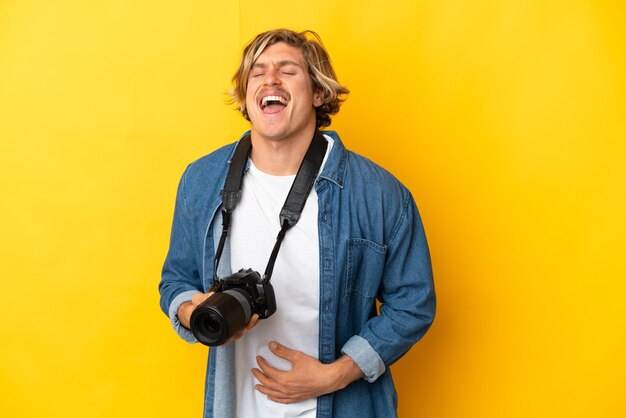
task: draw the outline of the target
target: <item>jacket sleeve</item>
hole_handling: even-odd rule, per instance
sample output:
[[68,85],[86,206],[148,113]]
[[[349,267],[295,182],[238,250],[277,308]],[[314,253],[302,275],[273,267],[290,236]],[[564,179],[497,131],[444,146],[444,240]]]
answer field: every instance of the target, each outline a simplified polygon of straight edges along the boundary
[[200,269],[198,265],[199,258],[197,254],[199,247],[196,242],[197,238],[193,235],[194,228],[193,219],[187,206],[185,183],[188,171],[186,170],[182,177],[178,187],[169,247],[162,271],[162,277],[159,285],[160,301],[160,306],[162,310],[169,318],[174,329],[182,339],[190,343],[197,342],[190,330],[182,326],[177,316],[178,309],[181,304],[192,299],[193,295],[201,293],[202,287]]
[[423,226],[415,202],[406,188],[402,212],[387,242],[387,251],[382,279],[378,294],[381,303],[380,315],[372,317],[367,321],[359,334],[350,338],[342,348],[342,353],[349,355],[362,370],[367,381],[373,382],[384,372],[386,367],[392,364],[408,351],[412,345],[422,338],[434,320],[436,303],[430,256]]

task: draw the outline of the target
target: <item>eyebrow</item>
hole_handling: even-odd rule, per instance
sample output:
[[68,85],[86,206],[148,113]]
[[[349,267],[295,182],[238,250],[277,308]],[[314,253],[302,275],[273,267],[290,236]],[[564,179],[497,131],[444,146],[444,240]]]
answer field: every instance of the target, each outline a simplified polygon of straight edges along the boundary
[[[293,65],[301,68],[300,64],[292,60],[283,60],[276,63],[279,68],[285,67],[283,66]],[[259,68],[264,69],[267,67],[267,63],[259,63],[255,62],[252,66],[253,70],[255,68]]]

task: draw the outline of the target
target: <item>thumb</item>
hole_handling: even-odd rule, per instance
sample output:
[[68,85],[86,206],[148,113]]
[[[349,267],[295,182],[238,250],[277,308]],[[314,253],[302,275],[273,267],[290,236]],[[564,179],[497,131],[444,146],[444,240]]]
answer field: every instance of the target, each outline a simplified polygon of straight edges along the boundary
[[211,292],[206,294],[200,293],[196,294],[193,296],[191,301],[194,306],[194,307],[201,304],[203,302],[215,292]]

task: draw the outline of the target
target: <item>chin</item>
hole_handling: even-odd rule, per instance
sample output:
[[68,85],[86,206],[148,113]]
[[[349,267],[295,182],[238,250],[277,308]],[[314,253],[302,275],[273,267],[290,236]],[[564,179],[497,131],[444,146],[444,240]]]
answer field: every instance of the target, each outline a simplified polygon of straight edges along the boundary
[[285,133],[280,132],[282,133],[273,133],[259,134],[266,139],[274,141],[280,141],[285,139],[289,136]]
[[264,124],[253,124],[252,131],[263,137],[270,139],[281,139],[289,134],[288,130],[284,127],[280,126],[276,126]]

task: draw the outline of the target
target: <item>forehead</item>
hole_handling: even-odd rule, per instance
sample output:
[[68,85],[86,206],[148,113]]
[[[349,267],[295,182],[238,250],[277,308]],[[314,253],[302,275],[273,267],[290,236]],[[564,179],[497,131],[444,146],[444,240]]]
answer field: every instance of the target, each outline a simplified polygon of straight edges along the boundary
[[278,63],[291,61],[303,67],[305,67],[304,57],[301,49],[287,44],[283,42],[279,42],[266,47],[252,65],[264,65],[272,63]]

